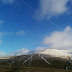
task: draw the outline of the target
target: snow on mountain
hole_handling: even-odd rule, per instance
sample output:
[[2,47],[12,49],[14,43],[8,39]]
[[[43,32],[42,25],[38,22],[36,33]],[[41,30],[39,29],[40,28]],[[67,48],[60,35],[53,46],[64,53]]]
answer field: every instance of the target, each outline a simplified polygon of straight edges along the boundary
[[[72,52],[71,50],[63,50],[51,49],[47,49],[45,50],[34,54],[26,55],[17,56],[9,57],[4,57],[0,58],[0,65],[14,66],[18,66],[29,67],[43,67],[56,68],[62,68],[63,70],[64,66],[68,66],[69,66],[69,64],[71,64],[72,64],[72,62],[71,58],[72,58],[70,53]],[[72,65],[70,65],[71,66],[72,66]]]
[[66,59],[70,57],[72,60],[72,54],[70,54],[72,51],[72,50],[63,50],[51,49],[46,49],[46,50],[36,53],[39,54],[43,54],[50,55],[54,57],[58,57]]
[[[34,54],[38,54],[51,55],[53,57],[58,57],[66,59],[70,58],[72,61],[72,53],[71,55],[72,51],[72,50],[63,50],[51,49],[47,49],[45,50]],[[0,59],[8,59],[12,57],[10,57],[1,57]]]
[[44,57],[39,55],[40,58],[41,56],[41,60],[42,59],[47,63],[51,65],[52,64],[48,62]]

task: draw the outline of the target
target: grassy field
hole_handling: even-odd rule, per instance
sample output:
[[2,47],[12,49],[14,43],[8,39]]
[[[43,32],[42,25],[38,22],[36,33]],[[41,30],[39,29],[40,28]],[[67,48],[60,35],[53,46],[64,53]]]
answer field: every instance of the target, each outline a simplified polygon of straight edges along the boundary
[[0,72],[72,72],[72,70],[59,69],[51,68],[44,68],[32,67],[16,67],[16,68],[13,66],[8,66],[0,65]]

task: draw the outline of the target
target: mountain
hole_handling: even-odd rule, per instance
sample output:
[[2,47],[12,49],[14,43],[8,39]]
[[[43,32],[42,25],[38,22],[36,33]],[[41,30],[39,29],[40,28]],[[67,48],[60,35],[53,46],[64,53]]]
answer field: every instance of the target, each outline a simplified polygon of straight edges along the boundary
[[72,60],[72,54],[70,54],[72,51],[72,50],[63,50],[51,49],[47,49],[43,51],[38,53],[39,54],[50,55],[54,57],[58,57],[62,58],[67,59],[70,57]]
[[48,68],[64,69],[67,67],[71,69],[72,67],[71,63],[72,65],[72,60],[71,53],[70,55],[71,49],[70,51],[66,50],[62,50],[52,49],[47,49],[45,50],[34,54],[26,55],[17,56],[9,57],[4,57],[0,58],[0,65],[10,66],[11,68],[11,66],[22,67],[35,67]]

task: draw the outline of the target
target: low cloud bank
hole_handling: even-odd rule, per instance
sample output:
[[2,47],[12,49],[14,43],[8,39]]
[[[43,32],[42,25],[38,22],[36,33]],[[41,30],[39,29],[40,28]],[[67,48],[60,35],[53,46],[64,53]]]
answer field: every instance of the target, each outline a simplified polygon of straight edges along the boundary
[[3,53],[5,52],[0,52],[0,57],[1,57],[14,56],[25,55],[32,54],[42,51],[46,49],[46,47],[38,47],[36,48],[31,51],[25,48],[18,50],[16,51],[18,52],[11,52],[8,54]]

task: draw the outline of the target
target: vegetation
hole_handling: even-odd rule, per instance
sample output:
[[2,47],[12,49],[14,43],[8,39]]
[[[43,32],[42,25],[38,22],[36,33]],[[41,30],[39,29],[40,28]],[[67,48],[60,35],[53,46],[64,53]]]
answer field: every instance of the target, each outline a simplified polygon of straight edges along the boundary
[[0,65],[0,72],[72,72],[72,70],[59,69],[51,68],[45,68],[33,67],[19,67],[19,66],[15,68],[14,66],[8,66]]
[[[49,56],[45,57],[47,56],[45,55],[46,56],[42,55],[44,59],[45,58],[50,64],[51,62],[51,65],[46,62],[45,63],[45,59],[44,61],[41,57],[40,58],[38,54],[34,54],[36,55],[28,55],[18,56],[7,59],[0,59],[0,72],[49,72],[47,71],[52,72],[59,72],[57,71],[62,72],[72,72],[72,68],[69,64],[69,63],[70,62],[65,59],[59,58]],[[66,70],[66,67],[68,67],[68,70]]]

